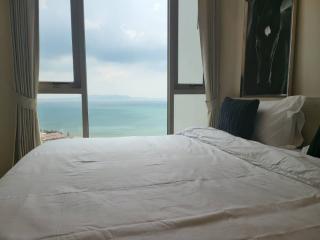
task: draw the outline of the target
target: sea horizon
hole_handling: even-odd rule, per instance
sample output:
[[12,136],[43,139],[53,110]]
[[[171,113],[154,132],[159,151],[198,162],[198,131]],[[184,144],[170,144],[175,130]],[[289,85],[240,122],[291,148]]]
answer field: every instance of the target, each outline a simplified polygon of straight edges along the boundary
[[[134,97],[122,95],[88,95],[89,119],[89,127],[90,137],[109,137],[132,136],[154,136],[165,135],[167,132],[167,99],[157,98]],[[60,132],[69,137],[82,137],[82,126],[81,97],[78,95],[69,96],[49,97],[40,96],[38,99],[38,108],[40,128],[42,132],[48,131],[55,132]]]

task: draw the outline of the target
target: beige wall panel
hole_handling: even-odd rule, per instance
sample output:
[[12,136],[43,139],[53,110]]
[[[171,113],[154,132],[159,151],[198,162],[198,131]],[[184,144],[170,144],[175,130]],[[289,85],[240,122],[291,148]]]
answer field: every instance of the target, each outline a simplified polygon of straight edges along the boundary
[[13,159],[14,135],[14,128],[15,106],[13,100],[13,89],[12,66],[10,38],[9,12],[8,5],[9,0],[0,0],[0,177],[9,170],[12,165]]
[[320,25],[320,0],[299,0],[297,26],[296,45],[293,86],[293,94],[305,95],[309,97],[320,97]]
[[238,97],[240,93],[240,78],[241,74],[242,52],[243,35],[244,27],[243,29],[244,9],[244,1],[240,0],[222,0],[221,3],[221,21],[220,32],[221,36],[220,43],[220,52],[221,50],[220,61],[221,97],[222,99],[226,96]]
[[[320,0],[299,0],[297,21],[296,38],[295,54],[293,78],[293,95],[299,94],[311,97],[320,97],[320,26]],[[244,4],[245,0],[221,0],[222,4],[221,15],[221,64],[220,68],[221,90],[221,99],[226,96],[239,97],[240,93],[240,83],[242,59],[243,33],[244,29]]]

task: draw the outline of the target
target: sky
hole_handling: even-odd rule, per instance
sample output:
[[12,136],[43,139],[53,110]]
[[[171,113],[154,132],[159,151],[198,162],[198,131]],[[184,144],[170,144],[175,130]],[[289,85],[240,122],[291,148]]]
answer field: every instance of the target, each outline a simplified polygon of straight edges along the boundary
[[[166,98],[167,80],[167,55],[167,0],[84,0],[87,67],[87,82],[89,95],[127,95],[132,97],[155,98]],[[72,81],[73,77],[71,33],[70,12],[70,0],[40,0],[40,81]]]

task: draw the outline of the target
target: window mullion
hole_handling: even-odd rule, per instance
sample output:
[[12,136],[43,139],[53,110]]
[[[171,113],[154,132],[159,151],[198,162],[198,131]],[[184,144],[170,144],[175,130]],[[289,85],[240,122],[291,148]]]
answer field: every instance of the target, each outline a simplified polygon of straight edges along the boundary
[[178,0],[168,0],[168,61],[168,85],[167,89],[168,93],[167,100],[167,134],[173,134],[174,130],[174,97],[175,85],[177,84],[178,74],[177,76],[178,58],[178,4]]
[[81,88],[82,96],[82,110],[83,132],[83,137],[89,137],[89,128],[88,107],[87,84],[86,63],[85,40],[84,17],[84,9],[83,0],[71,0],[71,14],[72,36],[73,50],[74,72],[74,78],[75,84]]

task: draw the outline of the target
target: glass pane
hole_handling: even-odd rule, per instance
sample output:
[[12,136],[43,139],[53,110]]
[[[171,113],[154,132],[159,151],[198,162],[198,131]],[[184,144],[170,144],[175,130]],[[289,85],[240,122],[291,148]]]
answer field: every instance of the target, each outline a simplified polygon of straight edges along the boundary
[[87,61],[87,83],[88,87],[90,136],[99,137],[142,135],[166,135],[166,127],[167,63],[167,0],[84,0],[85,12],[86,49]]
[[205,101],[205,95],[174,95],[174,131],[175,133],[185,129],[189,127],[207,127],[208,125],[207,113],[207,109]]
[[41,137],[43,141],[65,138],[82,137],[82,108],[81,95],[57,94],[38,94],[38,113],[41,132]]
[[203,73],[201,56],[200,39],[197,23],[198,13],[198,0],[180,0],[179,3],[178,34],[178,83],[183,84],[203,84]]
[[107,96],[91,96],[89,103],[90,129],[90,137],[107,137],[130,136],[164,135],[166,134],[166,118],[167,110],[166,101],[162,100],[148,100],[131,98],[120,98],[116,97],[112,98]]
[[73,82],[73,70],[72,47],[71,17],[70,0],[40,0],[39,3],[40,47],[40,66],[39,81],[54,82]]

